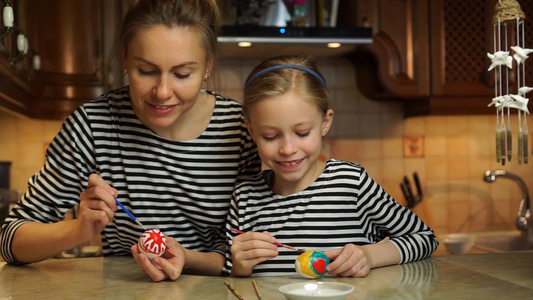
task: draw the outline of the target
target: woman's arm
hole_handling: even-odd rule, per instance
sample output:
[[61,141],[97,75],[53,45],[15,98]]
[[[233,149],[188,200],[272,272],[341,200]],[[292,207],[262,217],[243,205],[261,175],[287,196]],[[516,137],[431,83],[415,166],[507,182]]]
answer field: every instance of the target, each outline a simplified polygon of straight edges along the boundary
[[22,224],[15,232],[12,242],[12,253],[16,261],[23,263],[37,262],[70,249],[82,243],[87,242],[95,238],[104,228],[108,224],[113,221],[114,213],[117,209],[114,199],[116,192],[97,174],[90,175],[87,189],[80,194],[79,217],[76,219],[47,224],[47,223],[30,222]]
[[185,261],[184,272],[188,274],[202,275],[219,276],[221,275],[222,270],[225,260],[224,256],[216,252],[206,252],[208,253],[193,251],[185,249]]
[[157,282],[169,279],[176,280],[182,273],[202,275],[209,275],[216,276],[221,275],[222,269],[225,262],[224,256],[215,252],[206,252],[206,253],[187,250],[173,238],[167,236],[167,248],[161,257],[157,257],[151,260],[144,254],[139,252],[138,245],[132,245],[131,251],[134,258],[144,271],[149,275],[152,280]]
[[0,251],[6,262],[13,264],[35,262],[49,257],[72,248],[81,242],[87,241],[96,236],[74,234],[82,229],[87,230],[75,221],[64,221],[65,215],[68,211],[80,203],[80,195],[87,184],[89,175],[94,171],[94,162],[91,130],[87,120],[87,115],[84,108],[80,107],[64,122],[60,131],[56,136],[46,151],[46,162],[43,168],[28,180],[28,190],[14,207],[5,222],[0,233]]
[[77,220],[71,220],[67,221],[62,221],[55,223],[49,224],[33,222],[23,223],[16,231],[12,243],[12,253],[16,261],[20,263],[28,263],[37,262],[49,258],[62,252],[73,248],[81,243],[86,242],[85,240],[81,240],[74,230]]

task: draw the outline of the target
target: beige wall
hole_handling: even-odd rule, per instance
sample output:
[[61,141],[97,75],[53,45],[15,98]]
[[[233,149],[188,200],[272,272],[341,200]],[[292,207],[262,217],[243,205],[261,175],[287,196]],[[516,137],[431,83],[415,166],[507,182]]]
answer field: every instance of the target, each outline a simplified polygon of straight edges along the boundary
[[[502,168],[520,175],[533,192],[533,163],[518,165],[516,159],[504,167],[496,162],[494,139],[495,117],[491,115],[473,116],[434,116],[403,119],[402,103],[372,101],[362,96],[355,87],[355,71],[348,61],[339,59],[320,59],[319,66],[328,84],[332,99],[332,107],[336,112],[333,127],[326,144],[325,155],[359,163],[367,169],[370,175],[386,189],[399,203],[406,203],[398,185],[405,174],[410,176],[416,171],[420,176],[425,196],[422,203],[414,209],[422,218],[432,225],[438,234],[453,232],[505,229],[512,229],[521,194],[517,185],[510,180],[500,179],[491,184],[483,182],[482,175],[486,169]],[[25,192],[27,180],[42,167],[45,146],[49,143],[60,128],[62,122],[35,120],[16,116],[0,111],[0,161],[12,161],[11,187],[21,192]],[[220,64],[216,91],[240,100],[243,83],[248,73],[259,60],[225,59]],[[404,136],[424,136],[424,156],[417,158],[404,158],[403,145]],[[517,120],[513,117],[513,128],[516,133]],[[533,129],[533,119],[529,116],[529,122]],[[533,141],[531,134],[529,140]]]
[[[519,165],[515,159],[503,166],[495,161],[495,115],[488,115],[419,117],[404,119],[402,105],[399,101],[373,101],[366,98],[357,91],[355,83],[356,74],[350,62],[341,58],[322,59],[319,60],[319,67],[327,82],[332,99],[332,107],[335,111],[334,124],[326,144],[325,156],[357,162],[399,202],[405,205],[405,200],[399,185],[404,175],[408,175],[412,182],[413,171],[420,175],[425,199],[413,209],[440,234],[458,232],[513,229],[521,195],[518,185],[511,180],[499,178],[493,184],[482,181],[484,170],[500,168],[520,175],[533,193],[533,163]],[[240,100],[244,79],[259,60],[225,59],[220,65],[219,91]],[[424,157],[404,157],[404,137],[423,137]],[[515,150],[518,124],[516,114],[512,118]],[[533,118],[528,116],[529,125],[533,126]],[[533,137],[530,132],[529,138],[531,145]],[[530,158],[533,149],[530,144]]]
[[36,120],[24,117],[16,116],[0,110],[0,161],[8,161],[12,162],[11,169],[10,188],[23,193],[26,189],[28,179],[41,168],[44,162],[45,150],[48,144],[58,132],[61,127],[61,121]]

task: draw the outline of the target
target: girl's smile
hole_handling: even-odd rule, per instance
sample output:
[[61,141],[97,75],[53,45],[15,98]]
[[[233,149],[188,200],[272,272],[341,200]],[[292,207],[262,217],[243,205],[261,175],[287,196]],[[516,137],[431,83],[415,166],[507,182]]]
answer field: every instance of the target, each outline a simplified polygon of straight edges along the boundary
[[274,171],[274,183],[271,188],[276,193],[286,195],[305,189],[324,171],[324,163],[317,160],[321,151],[322,138],[327,132],[333,117],[333,111],[329,110],[324,116],[316,104],[301,97],[295,92],[291,90],[282,95],[264,99],[255,103],[250,108],[248,126],[251,134],[258,146],[259,154],[264,164]]
[[304,159],[299,159],[299,160],[284,162],[280,161],[276,162],[281,165],[283,167],[289,169],[295,168],[299,166],[302,162]]

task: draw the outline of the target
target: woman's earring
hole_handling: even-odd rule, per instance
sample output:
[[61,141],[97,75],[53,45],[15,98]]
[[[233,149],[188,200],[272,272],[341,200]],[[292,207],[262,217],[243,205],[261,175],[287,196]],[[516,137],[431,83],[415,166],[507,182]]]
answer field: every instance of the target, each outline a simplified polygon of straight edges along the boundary
[[209,76],[208,74],[205,74],[204,79],[205,82],[208,80]]

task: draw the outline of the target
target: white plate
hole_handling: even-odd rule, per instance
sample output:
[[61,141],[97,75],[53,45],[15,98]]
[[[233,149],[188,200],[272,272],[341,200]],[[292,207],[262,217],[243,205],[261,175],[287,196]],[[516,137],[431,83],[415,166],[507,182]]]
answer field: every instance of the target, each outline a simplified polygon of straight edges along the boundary
[[280,287],[279,291],[286,296],[287,299],[292,300],[316,299],[325,300],[342,300],[355,289],[353,286],[348,284],[336,282],[300,282],[298,283],[288,284]]

